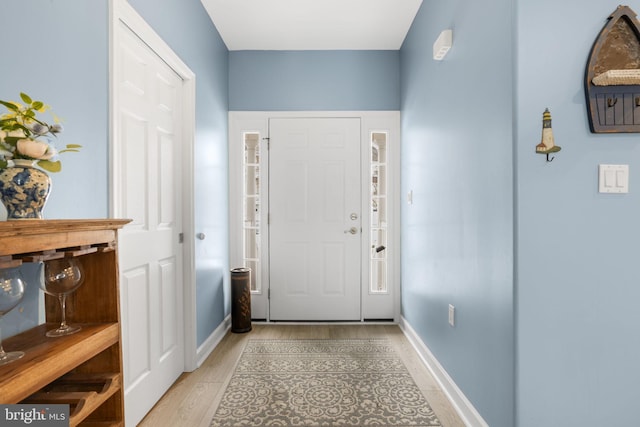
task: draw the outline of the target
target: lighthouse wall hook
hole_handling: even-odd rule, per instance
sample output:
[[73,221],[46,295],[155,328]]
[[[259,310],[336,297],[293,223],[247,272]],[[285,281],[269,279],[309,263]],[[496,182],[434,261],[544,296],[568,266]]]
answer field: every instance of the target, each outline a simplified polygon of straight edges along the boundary
[[557,152],[561,150],[561,147],[555,145],[554,140],[553,131],[552,133],[551,115],[547,107],[543,113],[542,137],[540,142],[536,147],[536,153],[546,155],[546,161],[549,162],[553,161],[555,157],[549,158],[549,154]]

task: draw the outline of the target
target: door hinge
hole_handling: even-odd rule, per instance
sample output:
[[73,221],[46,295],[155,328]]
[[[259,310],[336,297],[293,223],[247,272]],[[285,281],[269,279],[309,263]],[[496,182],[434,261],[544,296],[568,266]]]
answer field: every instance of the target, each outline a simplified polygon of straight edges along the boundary
[[270,148],[270,137],[263,137],[265,138],[261,138],[266,141],[267,146],[267,150],[271,149]]
[[180,232],[182,233],[179,233],[179,242],[181,245],[184,241],[184,233]]
[[270,288],[268,288],[267,291],[267,299],[270,300]]

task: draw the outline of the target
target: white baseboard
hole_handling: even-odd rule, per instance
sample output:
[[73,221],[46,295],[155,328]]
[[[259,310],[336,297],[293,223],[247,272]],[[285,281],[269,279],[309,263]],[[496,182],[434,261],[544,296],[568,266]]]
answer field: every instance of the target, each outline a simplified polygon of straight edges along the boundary
[[211,353],[221,341],[231,326],[231,317],[229,314],[223,321],[213,332],[205,341],[201,346],[197,348],[197,367],[200,367]]
[[409,324],[404,317],[402,317],[399,326],[422,360],[431,373],[438,384],[466,426],[471,427],[489,427],[488,423],[484,420],[475,408],[462,392],[415,331]]

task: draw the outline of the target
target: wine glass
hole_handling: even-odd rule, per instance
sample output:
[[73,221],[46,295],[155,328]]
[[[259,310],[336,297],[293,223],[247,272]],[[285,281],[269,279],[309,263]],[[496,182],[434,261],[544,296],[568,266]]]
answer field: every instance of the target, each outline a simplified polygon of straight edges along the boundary
[[[25,287],[25,283],[18,268],[0,269],[0,320],[8,312],[20,303],[24,295]],[[21,351],[5,352],[2,346],[0,335],[0,365],[6,364],[23,357],[25,353]]]
[[45,336],[52,337],[56,337],[68,335],[78,332],[81,328],[80,326],[66,324],[66,297],[80,286],[83,280],[83,274],[80,264],[76,258],[60,258],[51,260],[44,261],[44,279],[41,283],[41,287],[45,293],[58,298],[61,308],[61,323],[58,328],[47,332]]

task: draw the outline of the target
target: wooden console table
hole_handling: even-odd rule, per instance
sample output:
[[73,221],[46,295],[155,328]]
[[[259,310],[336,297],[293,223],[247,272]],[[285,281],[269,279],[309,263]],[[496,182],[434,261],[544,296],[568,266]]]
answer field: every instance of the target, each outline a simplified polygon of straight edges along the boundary
[[[111,427],[124,426],[124,395],[122,375],[122,356],[118,280],[117,233],[129,220],[28,220],[0,222],[0,268],[19,266],[23,263],[39,262],[62,257],[77,257],[83,267],[84,283],[67,298],[67,322],[83,326],[80,332],[68,336],[49,338],[45,336],[45,331],[58,327],[61,315],[58,300],[47,295],[45,299],[45,313],[46,323],[4,340],[3,345],[6,351],[20,350],[26,352],[23,358],[0,367],[0,403],[61,403],[70,405],[70,425]],[[26,286],[39,286],[28,282]]]

